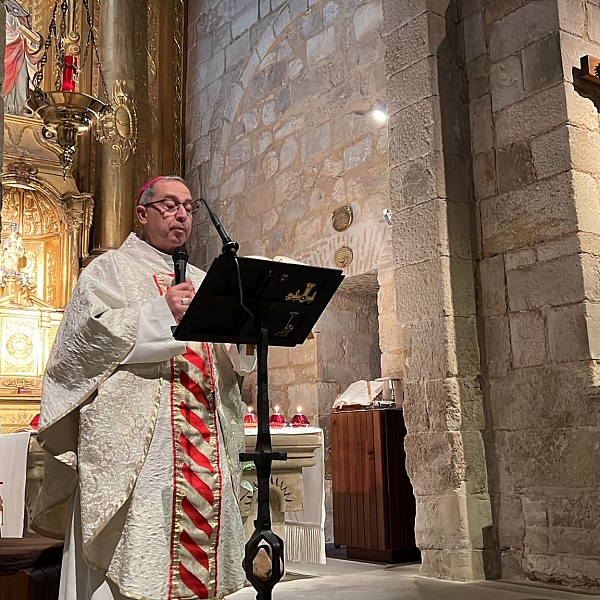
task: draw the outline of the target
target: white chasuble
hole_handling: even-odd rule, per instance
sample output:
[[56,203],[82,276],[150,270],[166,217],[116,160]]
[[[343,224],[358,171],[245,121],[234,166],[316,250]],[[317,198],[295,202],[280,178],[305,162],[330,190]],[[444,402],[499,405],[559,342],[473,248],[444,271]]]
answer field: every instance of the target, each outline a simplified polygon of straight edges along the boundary
[[[223,598],[243,586],[244,535],[237,500],[237,489],[241,475],[238,453],[243,450],[243,412],[236,371],[244,373],[253,368],[242,365],[236,349],[224,344],[184,343],[174,341],[164,320],[166,302],[162,296],[172,280],[172,261],[132,235],[120,249],[96,258],[84,272],[70,302],[75,306],[67,310],[46,372],[39,438],[48,452],[46,477],[38,508],[37,531],[57,537],[68,528],[59,600],[186,600]],[[164,327],[164,340],[149,343],[142,324],[157,314],[157,326]],[[188,279],[197,288],[204,273],[191,266]],[[91,351],[98,353],[81,364],[73,361]],[[70,500],[73,508],[69,519],[66,509]],[[86,382],[76,381],[84,370]],[[118,274],[110,265],[119,264]]]

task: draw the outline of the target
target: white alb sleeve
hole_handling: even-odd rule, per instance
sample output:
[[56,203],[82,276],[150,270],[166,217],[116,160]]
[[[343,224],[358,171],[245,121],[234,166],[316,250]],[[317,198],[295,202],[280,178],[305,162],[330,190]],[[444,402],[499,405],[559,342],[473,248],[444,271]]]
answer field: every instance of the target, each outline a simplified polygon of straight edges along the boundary
[[174,339],[170,327],[178,325],[163,295],[139,306],[139,323],[136,341],[134,347],[120,364],[133,364],[162,362],[184,353],[186,349],[185,343]]
[[256,356],[256,350],[253,351],[251,355],[247,355],[247,345],[243,344],[240,344],[239,351],[235,344],[223,343],[222,345],[226,353],[232,364],[234,371],[239,375],[244,376],[250,374],[255,369],[257,357]]

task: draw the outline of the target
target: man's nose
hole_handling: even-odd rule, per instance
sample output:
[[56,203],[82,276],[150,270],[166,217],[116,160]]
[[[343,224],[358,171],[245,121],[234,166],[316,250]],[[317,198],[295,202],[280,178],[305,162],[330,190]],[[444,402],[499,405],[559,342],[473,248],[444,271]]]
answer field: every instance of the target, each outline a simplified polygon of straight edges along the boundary
[[179,204],[177,208],[177,210],[175,214],[175,218],[180,221],[183,222],[188,219],[188,214],[186,210],[185,209],[184,204]]

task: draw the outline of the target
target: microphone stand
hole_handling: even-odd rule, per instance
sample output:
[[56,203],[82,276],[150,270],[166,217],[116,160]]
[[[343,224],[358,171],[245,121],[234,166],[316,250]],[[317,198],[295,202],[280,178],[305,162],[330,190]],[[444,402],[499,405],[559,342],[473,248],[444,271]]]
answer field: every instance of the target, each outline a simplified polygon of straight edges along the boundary
[[[284,571],[284,541],[272,531],[269,492],[272,460],[287,460],[287,452],[273,452],[269,424],[268,373],[268,335],[269,313],[268,308],[259,304],[258,309],[251,313],[257,326],[257,357],[258,361],[257,374],[257,414],[258,422],[256,447],[254,453],[240,453],[241,462],[253,461],[256,467],[257,479],[257,518],[254,522],[255,530],[246,544],[243,565],[247,578],[257,592],[256,600],[271,600],[273,587],[282,579]],[[230,257],[237,263],[237,251],[240,245],[230,238],[218,217],[203,198],[210,217],[223,243],[222,255]],[[271,574],[254,574],[254,561],[261,550],[267,553],[271,563]],[[239,279],[241,301],[243,296],[241,277]],[[239,265],[235,265],[239,276]]]

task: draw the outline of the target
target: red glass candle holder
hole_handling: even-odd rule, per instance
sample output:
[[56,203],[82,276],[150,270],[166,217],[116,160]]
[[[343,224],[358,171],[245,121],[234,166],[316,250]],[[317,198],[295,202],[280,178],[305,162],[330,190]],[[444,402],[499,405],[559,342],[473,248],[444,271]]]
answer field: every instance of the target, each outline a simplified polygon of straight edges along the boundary
[[270,417],[269,422],[269,426],[273,428],[282,428],[286,426],[286,421],[284,415],[276,411]]
[[244,416],[244,428],[253,428],[257,427],[258,422],[258,418],[256,414],[250,411],[245,415]]
[[77,63],[78,65],[77,57],[72,55],[66,55],[64,65],[62,76],[62,91],[67,92],[75,92],[77,76]]
[[294,415],[290,423],[292,427],[306,427],[310,426],[310,423],[308,419],[304,414],[299,411],[298,413]]

